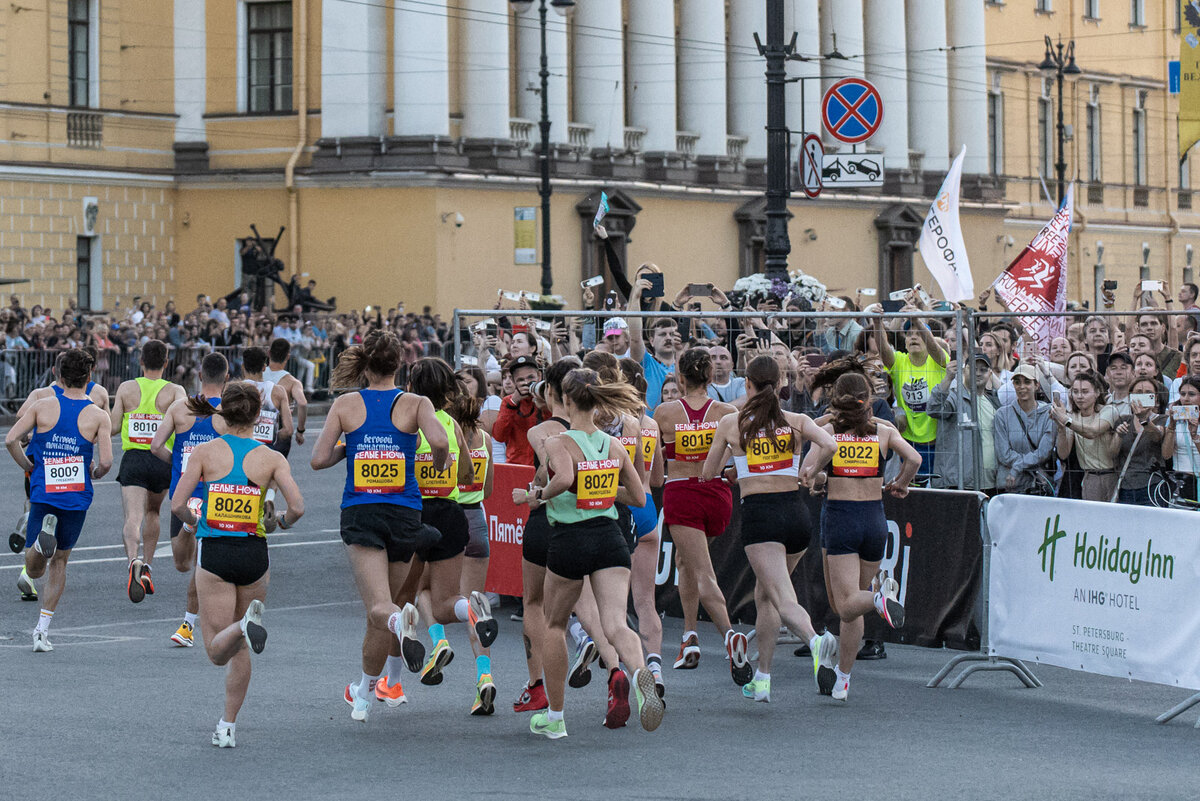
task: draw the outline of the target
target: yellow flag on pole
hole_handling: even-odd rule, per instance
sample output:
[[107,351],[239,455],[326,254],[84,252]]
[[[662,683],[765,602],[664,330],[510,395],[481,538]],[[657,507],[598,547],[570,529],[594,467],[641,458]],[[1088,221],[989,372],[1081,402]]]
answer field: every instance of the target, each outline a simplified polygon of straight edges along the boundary
[[1200,0],[1175,0],[1181,4],[1182,12],[1181,16],[1182,22],[1180,54],[1180,86],[1178,124],[1179,154],[1183,157],[1200,138]]

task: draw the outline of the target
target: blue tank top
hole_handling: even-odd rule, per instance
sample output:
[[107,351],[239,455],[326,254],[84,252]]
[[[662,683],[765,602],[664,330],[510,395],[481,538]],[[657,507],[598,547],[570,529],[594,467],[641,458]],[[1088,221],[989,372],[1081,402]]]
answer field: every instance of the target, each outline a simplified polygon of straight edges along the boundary
[[265,536],[262,520],[263,510],[263,489],[248,479],[244,471],[244,460],[247,454],[256,448],[265,446],[252,439],[226,434],[218,437],[230,447],[233,457],[233,467],[222,479],[202,483],[204,507],[196,532],[196,537],[241,536]]
[[60,394],[57,398],[60,409],[58,421],[52,429],[44,433],[35,431],[27,452],[35,467],[31,477],[31,502],[46,504],[62,510],[80,511],[89,509],[93,495],[93,490],[90,469],[94,447],[79,431],[78,422],[81,412],[93,403],[90,399],[76,400]]
[[364,390],[359,391],[366,410],[366,419],[359,428],[345,434],[347,475],[341,508],[362,504],[391,504],[420,510],[423,506],[415,476],[415,458],[418,441],[418,434],[399,431],[390,419],[395,405],[403,390]]
[[[170,495],[173,495],[179,480],[186,467],[186,462],[191,452],[196,446],[214,439],[218,436],[215,431],[213,417],[200,417],[195,419],[190,429],[183,434],[175,434],[174,445],[172,452]],[[214,409],[219,408],[220,404],[220,397],[211,397],[206,399]],[[201,489],[199,484],[191,497],[202,497]]]
[[[63,388],[58,385],[56,381],[50,385],[57,396],[61,397],[65,394]],[[90,396],[90,394],[96,386],[95,381],[89,381],[85,389],[85,394]]]

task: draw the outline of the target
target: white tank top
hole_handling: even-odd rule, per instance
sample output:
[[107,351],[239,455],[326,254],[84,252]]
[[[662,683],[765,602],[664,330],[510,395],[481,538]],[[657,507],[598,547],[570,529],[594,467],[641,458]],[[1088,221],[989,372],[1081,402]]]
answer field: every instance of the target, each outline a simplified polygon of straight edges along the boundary
[[284,376],[290,376],[289,372],[283,369],[277,370],[265,369],[263,373],[265,383],[269,382],[273,384],[279,384]]
[[[258,389],[262,403],[262,407],[264,411],[277,411],[272,399],[273,390],[276,384],[273,380],[256,381],[247,380]],[[267,375],[264,370],[264,377]]]
[[777,449],[765,431],[761,431],[747,443],[747,453],[733,457],[739,480],[755,476],[764,477],[768,476],[797,477],[801,457],[794,452],[795,442],[791,428],[779,428],[776,432],[776,439],[785,446]]
[[269,445],[275,441],[278,422],[278,411],[272,400],[272,395],[275,385],[274,381],[257,381],[249,380],[259,391],[262,402],[262,408],[253,430],[253,438],[258,442]]

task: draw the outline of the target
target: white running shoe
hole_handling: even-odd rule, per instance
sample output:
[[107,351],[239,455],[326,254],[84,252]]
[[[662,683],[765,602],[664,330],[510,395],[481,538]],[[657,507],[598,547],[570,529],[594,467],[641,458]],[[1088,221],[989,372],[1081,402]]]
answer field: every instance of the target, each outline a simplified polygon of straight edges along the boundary
[[42,526],[35,543],[34,548],[45,557],[46,560],[50,560],[54,555],[57,549],[57,541],[55,534],[57,523],[57,516],[50,514],[46,514],[43,519]]
[[874,598],[874,603],[877,611],[887,624],[894,629],[901,629],[905,623],[905,610],[898,600],[899,587],[898,582],[888,576],[887,571],[881,571],[871,585],[877,589]]
[[235,738],[233,729],[226,727],[216,729],[213,733],[211,743],[215,746],[221,748],[232,748],[236,746]]
[[253,599],[250,603],[240,623],[240,628],[248,645],[254,653],[261,653],[264,649],[268,633],[262,624],[262,616],[265,611],[265,607],[261,600]]
[[38,599],[37,591],[32,579],[30,579],[25,568],[23,566],[18,578],[17,583],[17,587],[21,594],[23,600],[34,601]]
[[369,716],[370,708],[370,699],[360,696],[357,683],[346,686],[345,698],[352,707],[351,718],[356,721],[366,722]]
[[410,672],[419,673],[423,670],[425,659],[425,648],[418,638],[417,627],[419,620],[419,612],[412,603],[406,603],[400,613],[400,624],[399,631],[394,632],[401,644],[402,656]]
[[836,682],[832,691],[832,699],[840,701],[846,701],[848,694],[851,677],[847,676],[843,679],[839,677]]
[[33,650],[35,653],[44,652],[49,652],[53,651],[53,647],[48,638],[48,632],[44,631],[35,631],[33,635]]

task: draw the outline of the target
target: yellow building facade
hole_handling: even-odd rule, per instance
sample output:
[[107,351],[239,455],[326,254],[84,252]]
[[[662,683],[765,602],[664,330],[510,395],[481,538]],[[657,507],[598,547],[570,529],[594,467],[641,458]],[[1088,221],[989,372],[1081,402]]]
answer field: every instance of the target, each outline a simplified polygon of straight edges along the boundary
[[[317,279],[319,296],[337,295],[340,306],[491,307],[498,290],[539,290],[540,234],[531,260],[517,218],[538,205],[538,10],[518,12],[503,0],[389,0],[375,4],[337,0],[26,0],[0,12],[0,273],[29,304],[111,310],[138,295],[155,302],[229,293],[241,279],[236,248],[254,222],[265,237],[287,226],[277,252],[292,275]],[[1143,271],[1178,286],[1200,233],[1200,209],[1192,209],[1193,179],[1176,146],[1176,97],[1168,92],[1168,61],[1179,56],[1178,9],[1169,0],[795,0],[786,6],[804,61],[789,62],[789,126],[818,130],[820,90],[845,75],[864,75],[881,89],[885,123],[859,154],[885,164],[882,187],[827,189],[814,201],[793,193],[790,263],[844,292],[933,284],[914,249],[922,219],[952,156],[968,144],[961,220],[977,286],[985,287],[1053,214],[1057,87],[1042,69],[1045,35],[1074,41],[1079,74],[1066,78],[1063,100],[1068,177],[1077,177],[1069,296],[1091,300],[1097,275],[1130,288]],[[576,305],[580,280],[596,273],[603,258],[590,224],[600,190],[612,197],[611,229],[629,264],[655,261],[673,284],[711,281],[726,288],[740,275],[762,268],[766,85],[752,33],[766,34],[762,0],[577,0],[573,18],[550,16],[547,33],[553,181],[552,228],[554,291]],[[830,154],[851,155],[826,136]]]

